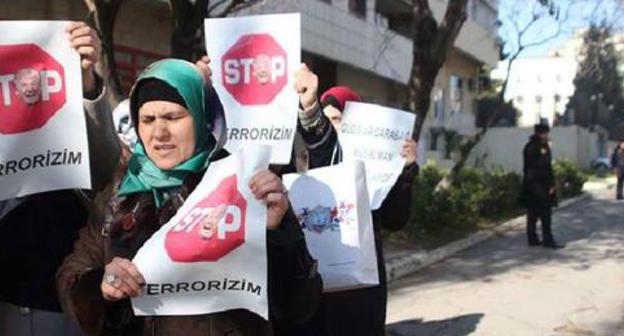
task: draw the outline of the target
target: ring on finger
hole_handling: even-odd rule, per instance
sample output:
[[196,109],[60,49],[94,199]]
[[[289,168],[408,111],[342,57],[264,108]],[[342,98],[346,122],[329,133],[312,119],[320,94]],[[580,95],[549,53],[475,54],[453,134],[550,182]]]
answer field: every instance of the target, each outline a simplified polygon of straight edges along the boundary
[[121,279],[120,278],[118,275],[112,273],[108,273],[104,275],[104,282],[108,284],[113,287],[117,287],[119,284]]

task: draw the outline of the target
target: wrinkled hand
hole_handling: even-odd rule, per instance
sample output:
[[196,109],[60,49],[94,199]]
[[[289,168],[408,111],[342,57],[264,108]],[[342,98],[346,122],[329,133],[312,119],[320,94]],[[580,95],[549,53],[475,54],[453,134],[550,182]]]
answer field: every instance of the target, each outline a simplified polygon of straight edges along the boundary
[[210,67],[211,60],[208,55],[204,55],[201,59],[198,60],[195,64],[200,71],[203,75],[206,83],[211,83],[212,71]]
[[72,22],[66,27],[66,31],[70,45],[78,52],[81,58],[81,63],[83,86],[83,92],[90,92],[94,90],[96,84],[94,70],[95,64],[100,60],[101,43],[96,31],[83,22]]
[[402,157],[406,159],[406,161],[405,165],[409,165],[417,161],[417,142],[414,140],[410,138],[407,139],[406,139],[403,145],[400,153]]
[[256,199],[265,201],[267,204],[267,228],[273,230],[278,228],[285,214],[289,207],[289,202],[284,187],[280,178],[269,170],[264,170],[254,175],[249,182],[249,186]]
[[305,63],[302,63],[299,70],[295,74],[295,84],[294,84],[296,92],[299,94],[301,106],[305,109],[309,109],[313,106],[317,99],[318,83],[318,77],[309,69]]
[[[104,277],[101,283],[101,289],[104,299],[108,301],[117,301],[129,297],[135,297],[140,295],[145,282],[144,278],[133,263],[127,259],[115,257],[110,263],[106,265],[105,270]],[[114,279],[113,283],[109,283],[106,278],[112,275]]]

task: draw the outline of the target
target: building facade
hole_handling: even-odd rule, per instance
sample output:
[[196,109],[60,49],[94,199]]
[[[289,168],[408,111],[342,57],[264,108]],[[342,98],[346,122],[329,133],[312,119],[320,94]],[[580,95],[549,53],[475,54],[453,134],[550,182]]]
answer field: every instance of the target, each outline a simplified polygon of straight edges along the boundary
[[[564,115],[567,103],[574,92],[574,86],[573,82],[577,67],[577,62],[573,57],[556,55],[552,57],[534,58],[523,58],[515,60],[512,64],[509,74],[507,90],[505,94],[505,101],[512,101],[514,107],[520,111],[517,122],[519,127],[528,127],[540,123],[547,123],[552,126],[556,119]],[[504,80],[508,66],[508,61],[502,61],[492,75],[493,78]]]
[[[297,0],[286,1],[266,0],[235,15],[298,12],[302,13],[302,58],[319,76],[322,90],[334,85],[346,85],[352,87],[367,101],[395,107],[405,107],[406,87],[411,68],[412,46],[408,29],[411,18],[411,2],[407,0]],[[449,130],[465,136],[475,132],[475,101],[479,91],[479,78],[483,67],[495,67],[499,56],[496,39],[497,0],[468,0],[468,17],[458,37],[455,48],[437,77],[431,110],[421,137],[422,148],[432,150],[432,159],[445,147],[439,140],[441,134]],[[121,5],[114,32],[116,59],[123,87],[127,90],[139,71],[148,64],[170,54],[171,17],[167,0],[127,0]],[[3,0],[0,4],[0,19],[49,19],[84,20],[88,12],[82,0]],[[437,20],[442,19],[446,6],[446,0],[428,0]]]

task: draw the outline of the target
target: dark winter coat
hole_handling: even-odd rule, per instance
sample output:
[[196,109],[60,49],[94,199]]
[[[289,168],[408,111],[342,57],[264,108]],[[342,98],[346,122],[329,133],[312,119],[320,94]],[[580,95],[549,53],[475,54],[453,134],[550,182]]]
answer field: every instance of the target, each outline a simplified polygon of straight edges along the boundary
[[556,196],[549,193],[550,189],[555,187],[555,179],[553,171],[551,150],[549,144],[540,140],[540,138],[534,135],[525,146],[523,152],[524,165],[523,172],[524,176],[521,196],[520,198],[521,202],[525,207],[530,208],[551,207],[556,205]]
[[74,251],[64,262],[58,273],[58,292],[65,311],[78,321],[82,329],[93,335],[183,335],[187,336],[242,335],[277,335],[286,333],[292,326],[308,319],[314,312],[319,302],[322,285],[320,278],[316,272],[316,265],[307,250],[302,232],[292,211],[287,212],[278,229],[267,231],[269,316],[271,323],[246,310],[234,310],[221,313],[193,316],[137,317],[133,315],[130,300],[126,299],[115,303],[105,302],[100,289],[104,267],[115,257],[131,259],[147,239],[172,218],[182,203],[202,179],[203,173],[190,175],[182,186],[160,210],[156,208],[151,193],[131,195],[125,199],[113,198],[111,209],[104,224],[91,222],[81,230],[79,240],[75,243]]
[[[410,214],[412,182],[418,172],[418,167],[415,163],[405,167],[398,179],[379,209],[372,212],[380,284],[377,286],[360,289],[323,294],[320,308],[312,322],[297,335],[329,335],[333,336],[346,335],[371,336],[384,335],[387,298],[386,273],[383,253],[381,228],[393,231],[402,229],[408,221]],[[320,104],[317,104],[315,114],[319,118],[314,128],[305,128],[299,122],[298,129],[308,149],[309,168],[312,169],[336,164],[342,161],[342,153],[336,132],[322,112]]]

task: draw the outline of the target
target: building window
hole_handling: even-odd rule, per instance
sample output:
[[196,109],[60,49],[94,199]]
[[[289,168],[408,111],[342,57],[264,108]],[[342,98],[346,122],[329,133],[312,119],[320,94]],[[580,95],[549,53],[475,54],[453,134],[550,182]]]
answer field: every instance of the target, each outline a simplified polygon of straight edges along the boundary
[[367,8],[366,7],[366,0],[349,0],[349,9],[350,11],[358,16],[362,17],[366,17]]
[[455,75],[450,75],[450,96],[451,110],[451,114],[462,111],[463,93],[463,88],[462,77]]
[[320,0],[321,2],[325,2],[326,3],[331,4],[331,0]]
[[442,89],[436,87],[432,91],[433,109],[434,115],[434,119],[439,121],[442,122],[444,121],[444,93]]
[[114,48],[117,70],[123,92],[128,94],[138,75],[145,67],[154,62],[165,57],[165,56],[147,52],[141,50],[123,46],[114,46]]

